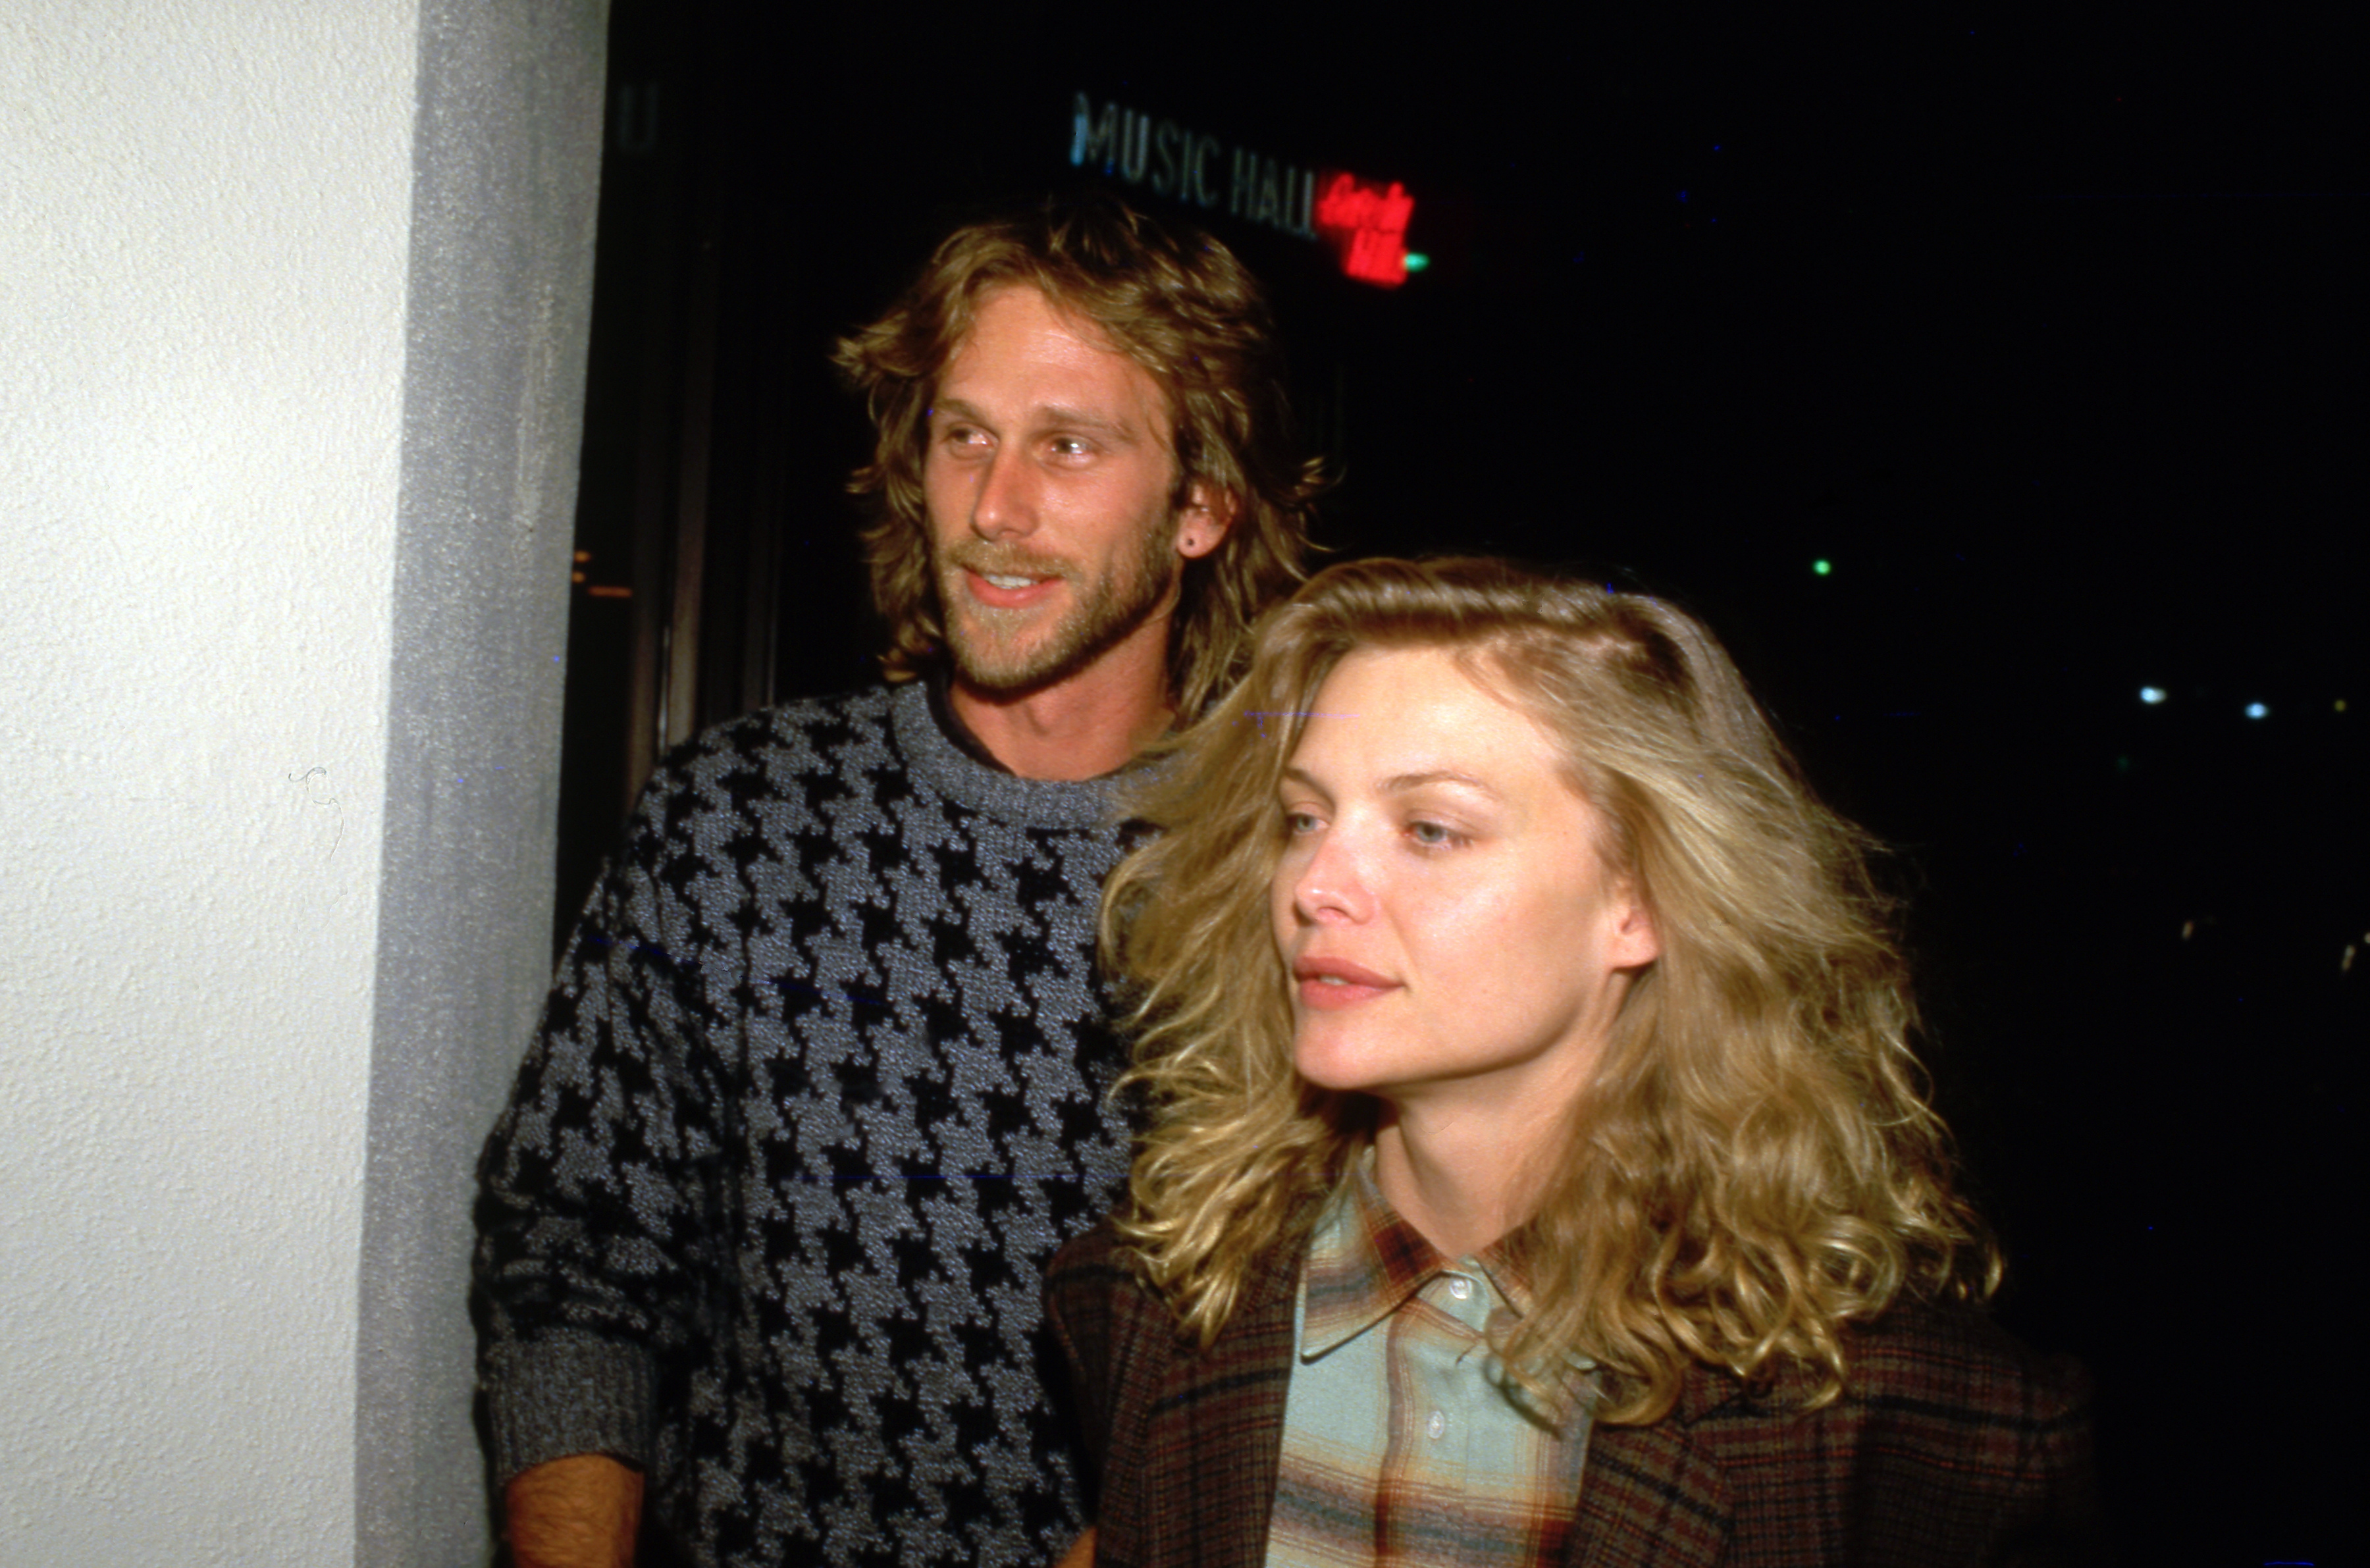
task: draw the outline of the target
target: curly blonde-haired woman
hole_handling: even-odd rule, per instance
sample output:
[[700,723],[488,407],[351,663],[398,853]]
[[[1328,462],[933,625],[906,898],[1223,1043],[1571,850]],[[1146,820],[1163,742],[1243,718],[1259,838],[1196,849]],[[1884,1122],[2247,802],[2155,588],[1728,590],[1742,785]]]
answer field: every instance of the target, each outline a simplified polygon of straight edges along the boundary
[[1047,1287],[1101,1473],[1097,1561],[1115,1563],[1933,1563],[2036,1559],[2088,1549],[2088,1421],[2078,1373],[2040,1362],[1980,1315],[2000,1259],[1952,1182],[1945,1130],[1921,1094],[1906,975],[1858,831],[1819,804],[1710,633],[1670,605],[1478,559],[1349,563],[1322,573],[1260,624],[1248,677],[1179,744],[1133,803],[1160,832],[1107,885],[1105,948],[1131,996],[1149,1120],[1125,1212],[1057,1257]]

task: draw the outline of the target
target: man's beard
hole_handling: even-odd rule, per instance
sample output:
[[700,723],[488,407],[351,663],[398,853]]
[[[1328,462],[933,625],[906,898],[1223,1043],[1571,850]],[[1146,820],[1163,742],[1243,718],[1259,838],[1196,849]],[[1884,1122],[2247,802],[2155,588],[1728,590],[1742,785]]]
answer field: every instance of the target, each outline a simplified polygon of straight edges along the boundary
[[[1165,520],[1143,531],[1134,552],[1122,556],[1101,578],[1087,578],[1075,562],[971,539],[938,553],[937,572],[947,638],[957,671],[967,685],[984,693],[1013,697],[1053,685],[1082,671],[1145,625],[1168,601],[1182,566],[1172,546],[1172,524]],[[962,579],[966,571],[982,574],[1061,578],[1070,602],[1052,625],[1042,625],[1044,611],[1001,611],[972,600]]]

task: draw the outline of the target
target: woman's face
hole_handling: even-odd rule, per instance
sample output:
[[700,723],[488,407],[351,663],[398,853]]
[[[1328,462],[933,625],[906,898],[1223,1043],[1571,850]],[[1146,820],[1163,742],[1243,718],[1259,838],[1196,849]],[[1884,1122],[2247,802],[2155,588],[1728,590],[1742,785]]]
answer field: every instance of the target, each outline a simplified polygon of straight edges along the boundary
[[1605,836],[1599,813],[1563,781],[1549,738],[1526,716],[1473,681],[1446,649],[1355,651],[1325,681],[1279,790],[1287,838],[1271,891],[1274,931],[1292,982],[1296,1068],[1312,1083],[1469,1117],[1533,1120],[1569,1106],[1590,1078],[1633,974],[1660,951],[1649,917],[1598,852]]

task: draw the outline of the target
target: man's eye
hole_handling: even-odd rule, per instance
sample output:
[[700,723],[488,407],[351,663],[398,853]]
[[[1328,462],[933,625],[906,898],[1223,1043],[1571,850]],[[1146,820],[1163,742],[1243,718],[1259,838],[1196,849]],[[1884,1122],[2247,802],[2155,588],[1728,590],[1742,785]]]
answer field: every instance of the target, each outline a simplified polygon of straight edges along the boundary
[[1090,449],[1086,443],[1076,438],[1064,437],[1055,437],[1050,441],[1049,447],[1055,455],[1067,457],[1086,455]]

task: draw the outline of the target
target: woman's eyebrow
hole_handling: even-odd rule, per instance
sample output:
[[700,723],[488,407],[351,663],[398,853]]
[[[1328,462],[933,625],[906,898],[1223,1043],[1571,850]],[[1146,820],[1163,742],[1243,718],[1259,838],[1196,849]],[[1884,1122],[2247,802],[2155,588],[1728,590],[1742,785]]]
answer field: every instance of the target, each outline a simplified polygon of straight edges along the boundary
[[1460,786],[1494,798],[1501,798],[1501,792],[1485,779],[1455,769],[1443,768],[1392,776],[1382,782],[1382,792],[1395,794],[1439,784]]

